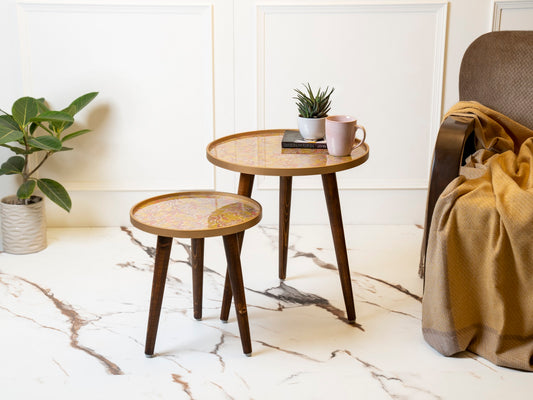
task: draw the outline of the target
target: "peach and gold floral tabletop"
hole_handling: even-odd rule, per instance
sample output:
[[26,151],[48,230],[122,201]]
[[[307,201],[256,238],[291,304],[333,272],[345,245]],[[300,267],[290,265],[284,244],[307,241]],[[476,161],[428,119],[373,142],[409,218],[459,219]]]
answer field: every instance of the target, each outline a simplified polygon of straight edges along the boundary
[[257,175],[291,176],[325,174],[332,173],[352,168],[365,162],[369,155],[369,146],[365,143],[354,150],[349,156],[339,157],[329,155],[327,149],[287,148],[282,148],[281,142],[285,129],[254,131],[235,134],[223,137],[212,142],[207,147],[206,154],[209,161],[220,167],[238,172]]
[[241,196],[229,193],[206,191],[195,191],[169,194],[148,199],[134,206],[131,211],[131,222],[138,228],[151,233],[165,235],[173,237],[207,237],[233,233],[242,231],[256,224],[261,218],[261,206],[254,200]]

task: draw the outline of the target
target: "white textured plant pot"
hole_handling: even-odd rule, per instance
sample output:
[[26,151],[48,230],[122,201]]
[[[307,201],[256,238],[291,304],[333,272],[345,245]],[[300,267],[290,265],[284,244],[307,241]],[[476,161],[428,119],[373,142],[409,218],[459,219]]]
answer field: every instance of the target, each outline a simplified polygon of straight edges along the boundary
[[298,124],[298,128],[303,138],[307,140],[315,140],[322,139],[325,135],[325,125],[326,117],[320,118],[304,118],[298,116],[297,120]]
[[46,232],[46,226],[43,197],[35,196],[30,197],[36,202],[26,205],[10,204],[17,196],[9,196],[2,199],[0,203],[0,213],[2,236],[3,251],[12,254],[27,254],[37,252],[45,249],[47,245]]

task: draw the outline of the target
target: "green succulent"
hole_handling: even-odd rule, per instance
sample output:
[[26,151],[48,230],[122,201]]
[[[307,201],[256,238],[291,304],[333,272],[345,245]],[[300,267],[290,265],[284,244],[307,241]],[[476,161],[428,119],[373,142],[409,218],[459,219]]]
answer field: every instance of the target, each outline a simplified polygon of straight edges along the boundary
[[[73,148],[64,146],[64,143],[91,131],[87,128],[68,133],[63,132],[74,124],[74,115],[92,101],[98,93],[92,92],[75,99],[69,106],[60,111],[53,111],[48,108],[43,98],[22,97],[13,104],[11,114],[0,109],[0,146],[7,148],[16,154],[0,165],[0,175],[12,175],[17,174],[21,176],[22,182],[17,192],[17,196],[23,204],[28,202],[37,186],[42,193],[59,206],[67,211],[71,210],[71,199],[64,187],[59,183],[51,179],[37,177],[36,172],[50,156],[58,152],[69,151]],[[29,163],[30,154],[36,157],[36,167]]]
[[298,96],[292,98],[298,101],[296,103],[298,108],[299,116],[305,118],[321,118],[326,117],[330,109],[331,102],[330,97],[334,90],[334,88],[329,89],[327,86],[323,91],[319,88],[315,95],[313,92],[309,83],[303,85],[308,93],[305,93],[298,89],[294,89]]

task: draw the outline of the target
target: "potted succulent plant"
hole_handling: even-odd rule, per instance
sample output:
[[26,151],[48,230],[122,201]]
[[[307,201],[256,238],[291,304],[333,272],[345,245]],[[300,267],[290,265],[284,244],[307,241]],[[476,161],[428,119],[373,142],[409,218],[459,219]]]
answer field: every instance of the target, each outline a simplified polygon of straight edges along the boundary
[[297,100],[296,104],[299,112],[298,121],[298,128],[303,138],[307,140],[317,140],[323,138],[325,134],[325,119],[330,109],[331,103],[330,97],[334,90],[334,88],[329,89],[327,86],[323,91],[319,88],[315,95],[313,92],[309,83],[305,84],[306,93],[298,89],[294,89],[297,95],[294,99]]
[[0,175],[20,175],[21,183],[15,195],[4,197],[0,202],[0,213],[3,245],[4,251],[15,254],[24,254],[39,251],[46,247],[46,230],[44,212],[44,202],[42,197],[33,193],[37,187],[43,195],[68,212],[71,208],[71,199],[65,188],[59,183],[51,179],[39,177],[36,173],[49,157],[56,153],[71,150],[73,148],[64,146],[65,143],[91,130],[83,129],[68,133],[64,131],[73,125],[75,115],[95,98],[98,92],[91,92],[77,98],[67,107],[60,111],[50,110],[42,98],[23,97],[15,101],[10,114],[0,109],[0,146],[7,148],[16,154],[0,165]]

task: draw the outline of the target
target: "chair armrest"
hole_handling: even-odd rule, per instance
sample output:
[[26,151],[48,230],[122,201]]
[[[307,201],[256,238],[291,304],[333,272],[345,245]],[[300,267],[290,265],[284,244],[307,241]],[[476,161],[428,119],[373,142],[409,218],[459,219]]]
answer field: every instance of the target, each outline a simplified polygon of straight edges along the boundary
[[420,258],[419,277],[424,277],[425,262],[429,232],[433,213],[437,200],[448,184],[459,175],[460,168],[464,159],[473,148],[473,140],[468,140],[470,136],[473,139],[474,119],[471,119],[467,122],[459,121],[451,117],[447,117],[440,126],[435,146],[429,183],[427,201],[423,239]]

